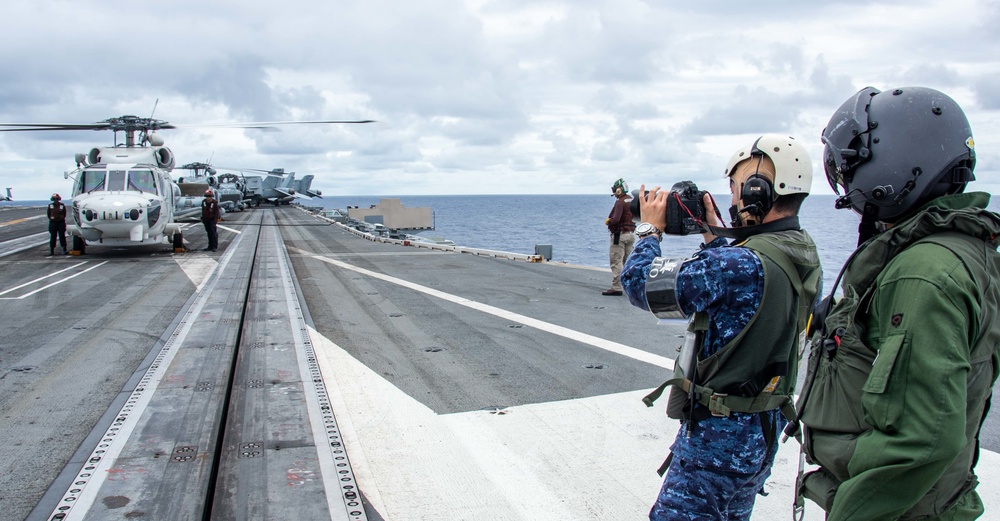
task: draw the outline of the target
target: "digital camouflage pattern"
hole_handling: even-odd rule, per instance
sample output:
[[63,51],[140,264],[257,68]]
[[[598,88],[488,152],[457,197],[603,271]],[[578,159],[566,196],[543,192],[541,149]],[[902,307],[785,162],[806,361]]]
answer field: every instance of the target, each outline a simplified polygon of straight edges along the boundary
[[[763,438],[759,446],[755,444],[750,451],[761,456],[757,471],[750,473],[723,472],[703,468],[677,457],[672,461],[657,499],[650,512],[649,519],[664,520],[721,519],[736,520],[750,520],[756,496],[769,476],[777,448],[777,440],[772,445],[771,450],[762,450]],[[729,498],[727,504],[720,504],[719,498]],[[747,444],[740,444],[744,450]]]
[[[671,506],[684,509],[677,512],[684,519],[692,519],[694,507],[707,509],[704,515],[713,520],[715,515],[724,514],[730,519],[748,519],[755,495],[769,475],[777,445],[777,436],[768,450],[758,414],[734,412],[727,417],[710,417],[699,422],[690,434],[685,426],[681,428],[670,450],[675,455],[652,513],[652,519],[670,519]],[[764,289],[763,266],[756,254],[746,248],[729,246],[725,239],[718,238],[706,246],[684,265],[678,276],[677,286],[678,300],[685,315],[705,310],[712,317],[701,353],[702,358],[710,356],[731,341],[749,323],[761,301]],[[655,237],[647,237],[637,242],[622,274],[623,287],[633,305],[646,310],[645,281],[653,259],[661,256],[660,244]],[[766,412],[778,432],[785,424],[784,418],[777,409]],[[720,496],[730,498],[729,504],[718,504]],[[732,497],[720,492],[732,490]]]

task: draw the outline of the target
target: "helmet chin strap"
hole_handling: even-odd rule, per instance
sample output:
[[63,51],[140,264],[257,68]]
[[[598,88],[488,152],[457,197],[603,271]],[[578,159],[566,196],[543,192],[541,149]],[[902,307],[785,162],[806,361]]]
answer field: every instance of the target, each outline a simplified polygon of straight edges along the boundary
[[[881,231],[878,226],[878,208],[875,204],[866,201],[861,214],[861,220],[858,227],[858,239],[857,246],[860,246]],[[852,206],[852,198],[859,195],[864,196],[862,191],[855,189],[836,199],[835,208],[840,209],[848,208]]]
[[873,203],[866,203],[863,210],[861,221],[858,228],[858,241],[857,246],[860,246],[879,232],[877,225],[877,219],[878,209]]

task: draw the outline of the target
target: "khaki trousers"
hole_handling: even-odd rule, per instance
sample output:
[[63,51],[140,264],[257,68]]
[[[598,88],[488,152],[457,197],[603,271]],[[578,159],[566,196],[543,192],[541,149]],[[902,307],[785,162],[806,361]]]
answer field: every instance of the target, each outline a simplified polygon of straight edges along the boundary
[[634,232],[620,232],[618,244],[614,244],[614,233],[610,237],[609,257],[611,270],[613,278],[612,280],[611,289],[620,291],[623,289],[620,280],[620,275],[625,261],[632,252],[635,240]]

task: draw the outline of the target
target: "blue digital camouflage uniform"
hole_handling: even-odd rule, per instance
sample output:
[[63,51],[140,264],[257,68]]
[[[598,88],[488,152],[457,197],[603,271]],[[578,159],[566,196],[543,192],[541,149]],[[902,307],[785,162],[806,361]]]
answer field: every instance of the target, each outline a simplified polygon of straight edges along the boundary
[[[729,417],[711,417],[697,422],[689,436],[687,426],[682,426],[671,448],[673,457],[658,498],[650,513],[651,520],[749,520],[756,495],[769,475],[777,447],[777,437],[787,422],[777,409],[766,413],[775,429],[771,447],[767,446],[758,414],[732,412]],[[711,319],[701,354],[702,358],[709,356],[731,341],[748,323],[757,310],[764,292],[763,267],[758,257],[748,248],[729,246],[725,239],[717,238],[697,253],[692,260],[684,264],[678,275],[677,294],[679,305],[686,316],[705,310]],[[653,259],[661,256],[660,244],[654,235],[638,241],[621,274],[624,290],[633,305],[646,310],[645,281]]]

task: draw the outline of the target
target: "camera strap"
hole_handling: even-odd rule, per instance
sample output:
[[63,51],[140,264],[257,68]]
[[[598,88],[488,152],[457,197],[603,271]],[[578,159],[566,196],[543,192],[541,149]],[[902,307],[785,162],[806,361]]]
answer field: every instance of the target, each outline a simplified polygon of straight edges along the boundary
[[767,223],[756,225],[728,228],[721,227],[704,224],[703,232],[707,231],[717,236],[741,241],[758,234],[801,229],[798,216],[788,216]]

